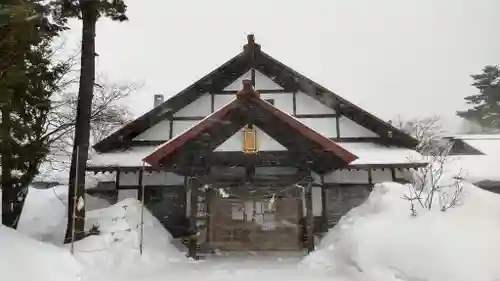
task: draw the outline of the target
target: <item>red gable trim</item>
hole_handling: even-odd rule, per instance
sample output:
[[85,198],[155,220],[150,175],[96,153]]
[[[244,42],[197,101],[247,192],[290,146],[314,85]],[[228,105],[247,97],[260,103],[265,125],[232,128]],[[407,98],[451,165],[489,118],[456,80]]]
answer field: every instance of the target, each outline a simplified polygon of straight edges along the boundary
[[237,99],[234,100],[208,116],[196,124],[186,131],[178,135],[172,139],[168,141],[149,155],[142,160],[152,166],[158,166],[162,159],[172,153],[177,149],[181,147],[188,141],[194,138],[207,128],[208,128],[224,119],[224,118],[231,110],[237,106]]
[[332,152],[340,158],[347,164],[357,159],[357,157],[334,142],[311,129],[294,118],[268,103],[260,98],[258,93],[253,88],[250,80],[243,80],[243,90],[237,93],[237,98],[205,118],[188,130],[162,145],[162,146],[142,160],[152,166],[159,166],[161,160],[169,155],[181,147],[188,141],[194,138],[206,129],[223,120],[228,113],[239,105],[239,100],[247,99],[252,101],[265,110],[270,112],[279,119],[286,123],[303,135],[318,144],[326,151]]
[[275,107],[271,104],[263,100],[258,97],[252,97],[253,101],[266,110],[270,112],[278,118],[286,123],[303,135],[307,137],[322,147],[326,151],[332,152],[342,159],[345,163],[349,163],[359,158],[353,154],[337,144],[333,141],[327,138],[315,131],[305,125],[293,117]]

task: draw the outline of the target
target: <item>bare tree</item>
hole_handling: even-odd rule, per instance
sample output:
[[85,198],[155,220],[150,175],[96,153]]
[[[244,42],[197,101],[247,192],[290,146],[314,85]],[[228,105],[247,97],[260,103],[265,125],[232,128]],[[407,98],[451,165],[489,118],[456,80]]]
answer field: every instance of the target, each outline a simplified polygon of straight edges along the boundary
[[442,149],[447,146],[447,143],[443,140],[442,135],[444,131],[441,124],[441,118],[438,116],[433,116],[420,119],[413,119],[405,120],[398,116],[395,121],[391,121],[392,125],[401,130],[409,134],[419,142],[417,149],[419,152],[425,155],[441,155],[447,152]]
[[[92,110],[90,118],[91,125],[90,140],[91,145],[96,143],[115,130],[131,120],[132,116],[129,110],[124,104],[125,99],[139,87],[135,84],[129,83],[117,83],[111,82],[102,77],[99,77],[95,87],[95,92],[92,104]],[[49,147],[50,153],[45,161],[53,167],[60,169],[65,169],[69,167],[69,162],[72,151],[72,146],[76,121],[77,93],[63,93],[53,101],[53,108],[46,128],[47,136],[47,142]],[[91,155],[92,150],[88,151]]]
[[[458,205],[463,192],[463,180],[460,175],[462,171],[450,178],[452,174],[448,167],[453,167],[452,163],[454,159],[448,157],[446,153],[450,148],[442,147],[441,154],[431,156],[427,156],[430,165],[416,170],[412,173],[411,183],[407,184],[408,189],[408,193],[403,196],[403,199],[410,201],[411,216],[417,216],[417,206],[424,210],[431,210],[438,207],[443,212]],[[448,147],[452,144],[448,143]]]

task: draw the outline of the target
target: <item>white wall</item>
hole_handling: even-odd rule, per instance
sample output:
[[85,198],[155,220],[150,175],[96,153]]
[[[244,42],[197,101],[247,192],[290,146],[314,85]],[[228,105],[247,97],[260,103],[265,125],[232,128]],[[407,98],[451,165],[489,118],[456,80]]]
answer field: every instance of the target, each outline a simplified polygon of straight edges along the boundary
[[337,137],[336,122],[336,118],[334,117],[327,117],[323,118],[297,118],[300,122],[319,133],[328,138],[333,138]]
[[293,113],[293,93],[261,93],[260,95],[261,99],[273,99],[274,101],[274,106],[284,112],[290,115],[294,114]]
[[245,79],[251,79],[251,72],[250,70],[248,71],[239,77],[229,85],[222,90],[226,91],[238,91],[242,89],[242,81]]
[[189,104],[174,114],[174,117],[195,117],[197,116],[204,117],[210,114],[211,112],[211,96],[209,93],[205,93],[200,97],[193,102]]
[[[283,88],[276,83],[274,81],[257,70],[255,70],[255,89],[258,90],[282,90]],[[245,79],[251,79],[251,70],[250,70],[238,78],[232,83],[223,90],[230,91],[238,91],[242,89],[242,81]]]
[[173,135],[171,136],[175,137],[180,134],[182,133],[199,122],[201,120],[174,120],[172,129],[173,131]]
[[137,136],[132,140],[168,140],[170,135],[170,120],[163,120]]
[[[259,151],[282,151],[287,149],[282,145],[276,141],[264,132],[261,129],[257,128],[257,144]],[[224,142],[218,147],[214,151],[242,151],[243,147],[243,127],[231,137]]]
[[296,113],[297,115],[306,114],[334,114],[335,110],[325,105],[306,94],[302,92],[297,92],[296,95]]
[[217,110],[219,109],[236,98],[236,95],[232,94],[215,94],[214,97],[214,109]]
[[339,126],[340,136],[345,138],[356,137],[377,137],[379,136],[375,133],[371,131],[356,123],[350,119],[342,115],[339,119]]
[[[170,172],[144,172],[143,177],[143,185],[147,186],[150,185],[184,185],[184,177]],[[120,172],[120,186],[138,186],[138,173],[134,172]]]

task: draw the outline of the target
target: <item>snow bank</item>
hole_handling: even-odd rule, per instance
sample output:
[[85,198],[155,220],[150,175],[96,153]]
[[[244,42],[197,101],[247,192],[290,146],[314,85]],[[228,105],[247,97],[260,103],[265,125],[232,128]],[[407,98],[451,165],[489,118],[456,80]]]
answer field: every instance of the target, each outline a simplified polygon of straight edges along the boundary
[[75,243],[75,256],[83,263],[94,268],[108,269],[112,268],[137,266],[137,261],[144,265],[165,267],[169,264],[186,260],[185,255],[171,244],[172,236],[150,212],[145,207],[143,214],[144,222],[143,235],[143,256],[140,255],[141,219],[141,202],[135,199],[129,198],[107,208],[87,212],[87,228],[97,223],[101,232],[98,236],[90,236],[81,241]]
[[26,280],[49,281],[72,281],[80,280],[83,272],[81,266],[71,255],[67,250],[59,248],[55,246],[34,240],[23,235],[16,231],[6,227],[0,226],[0,276],[2,276],[2,280]]
[[396,183],[377,184],[366,202],[348,213],[325,237],[318,246],[316,251],[304,259],[303,264],[311,267],[330,268],[363,280],[378,281],[404,280],[453,281],[491,281],[500,279],[500,268],[498,264],[500,257],[500,196],[480,189],[470,184],[464,183],[464,192],[460,206],[441,212],[438,208],[430,211],[420,210],[417,217],[410,216],[409,202],[401,199],[407,187]]

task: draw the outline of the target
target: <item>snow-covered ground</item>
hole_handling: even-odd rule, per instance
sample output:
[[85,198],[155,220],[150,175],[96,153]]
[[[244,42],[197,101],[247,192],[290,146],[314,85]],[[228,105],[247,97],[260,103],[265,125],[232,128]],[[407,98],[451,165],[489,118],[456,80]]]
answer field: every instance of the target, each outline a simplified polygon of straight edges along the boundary
[[423,210],[416,205],[418,215],[414,217],[410,216],[410,203],[402,199],[403,187],[395,183],[385,183],[376,185],[368,200],[358,208],[351,210],[327,235],[316,251],[303,260],[303,265],[315,268],[328,268],[360,280],[380,281],[413,280],[460,281],[480,280],[487,281],[500,280],[500,268],[498,264],[500,256],[500,196],[478,188],[470,184],[464,183],[464,189],[458,206],[443,212],[439,209]]
[[191,261],[184,257],[183,249],[172,245],[171,236],[146,209],[142,214],[144,221],[143,256],[139,251],[141,229],[140,225],[142,208],[136,199],[126,199],[113,206],[87,213],[87,227],[97,223],[102,235],[89,237],[75,244],[75,256],[69,255],[69,246],[60,244],[65,229],[67,197],[64,186],[46,190],[30,190],[18,232],[0,227],[0,271],[10,277],[17,272],[23,274],[6,280],[26,280],[20,276],[38,276],[37,280],[57,281],[62,280],[107,281],[191,280],[238,280],[242,281],[259,279],[298,280],[435,281],[500,281],[500,269],[497,265],[500,253],[500,196],[465,183],[458,205],[443,212],[438,209],[424,210],[416,206],[418,215],[410,217],[410,204],[402,198],[409,188],[395,183],[383,183],[376,186],[367,201],[347,214],[336,227],[332,229],[318,246],[317,250],[305,258],[298,254],[284,255],[217,256],[200,261]]

